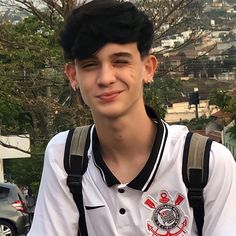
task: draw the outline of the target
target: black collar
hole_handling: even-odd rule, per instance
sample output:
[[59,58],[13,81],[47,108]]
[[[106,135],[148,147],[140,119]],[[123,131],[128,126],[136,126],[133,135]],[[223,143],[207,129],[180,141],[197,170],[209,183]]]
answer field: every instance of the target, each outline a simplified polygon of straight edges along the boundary
[[[132,188],[138,190],[147,191],[151,184],[154,178],[161,161],[167,137],[167,129],[165,123],[159,119],[154,110],[146,105],[146,111],[149,117],[154,120],[157,126],[157,132],[151,152],[149,158],[146,163],[144,167],[136,177],[130,182],[126,185]],[[98,169],[99,169],[106,184],[110,187],[114,185],[120,184],[119,180],[115,177],[109,169],[106,164],[103,160],[100,152],[98,136],[97,137],[96,129],[94,129],[93,136],[93,145],[92,147],[94,155],[94,160]]]

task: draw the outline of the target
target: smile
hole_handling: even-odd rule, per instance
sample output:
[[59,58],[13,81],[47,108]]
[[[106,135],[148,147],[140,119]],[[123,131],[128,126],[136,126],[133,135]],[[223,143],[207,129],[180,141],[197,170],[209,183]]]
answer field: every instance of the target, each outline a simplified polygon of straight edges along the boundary
[[119,95],[121,92],[119,91],[114,92],[104,93],[98,96],[99,100],[100,100],[105,103],[114,101]]

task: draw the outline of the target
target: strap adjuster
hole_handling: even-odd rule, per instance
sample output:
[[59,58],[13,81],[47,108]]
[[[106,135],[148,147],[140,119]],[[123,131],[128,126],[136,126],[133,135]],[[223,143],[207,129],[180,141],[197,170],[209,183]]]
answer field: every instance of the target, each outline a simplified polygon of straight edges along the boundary
[[68,174],[67,180],[67,184],[70,189],[72,193],[78,191],[79,187],[83,186],[82,185],[82,175],[74,174]]
[[198,206],[198,205],[203,203],[204,200],[203,195],[203,189],[201,188],[191,188],[191,186],[188,190],[188,197],[191,208],[192,207]]

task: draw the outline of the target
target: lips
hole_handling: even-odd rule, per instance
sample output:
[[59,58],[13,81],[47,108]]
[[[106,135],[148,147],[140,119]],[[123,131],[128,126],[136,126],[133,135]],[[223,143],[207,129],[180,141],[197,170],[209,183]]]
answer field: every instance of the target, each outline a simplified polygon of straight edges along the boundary
[[111,92],[103,93],[96,97],[100,98],[98,99],[101,100],[103,102],[111,102],[115,100],[119,95],[121,92],[119,91],[115,91]]

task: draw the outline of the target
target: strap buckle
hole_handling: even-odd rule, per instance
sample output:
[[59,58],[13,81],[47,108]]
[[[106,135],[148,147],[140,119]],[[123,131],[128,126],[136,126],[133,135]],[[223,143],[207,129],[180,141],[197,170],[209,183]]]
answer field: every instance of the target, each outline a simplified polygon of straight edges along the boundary
[[67,184],[70,189],[70,190],[72,193],[77,192],[80,187],[82,187],[82,175],[74,174],[68,174],[67,180]]
[[191,188],[191,186],[188,190],[188,196],[189,202],[191,207],[195,207],[198,206],[203,203],[204,200],[203,195],[203,189],[201,188]]

